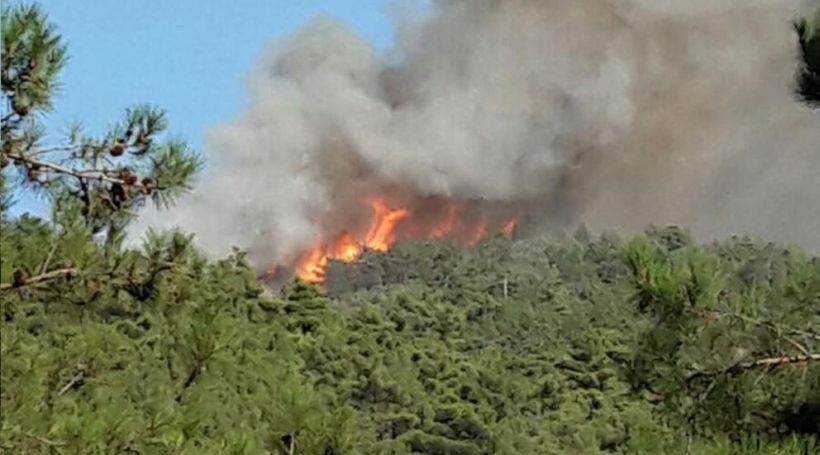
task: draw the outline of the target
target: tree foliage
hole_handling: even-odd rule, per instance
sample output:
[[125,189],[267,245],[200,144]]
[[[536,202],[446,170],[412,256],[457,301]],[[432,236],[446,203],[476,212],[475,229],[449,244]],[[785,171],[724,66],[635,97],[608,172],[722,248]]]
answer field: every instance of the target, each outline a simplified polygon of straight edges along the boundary
[[813,16],[803,19],[796,23],[795,27],[798,35],[800,54],[802,61],[798,74],[796,91],[799,98],[809,105],[816,107],[820,107],[820,8]]
[[[361,263],[337,267],[326,293],[296,281],[274,295],[261,288],[241,254],[213,263],[201,258],[183,234],[157,234],[131,256],[130,273],[146,282],[154,262],[171,264],[145,292],[135,292],[125,277],[54,281],[3,292],[2,368],[3,432],[6,449],[45,454],[55,446],[65,453],[151,452],[162,453],[286,453],[282,441],[293,441],[298,453],[468,453],[809,453],[817,448],[820,363],[807,361],[755,367],[750,362],[817,352],[820,341],[820,262],[795,250],[738,238],[712,245],[670,246],[664,239],[670,230],[659,230],[626,242],[613,236],[518,240],[494,238],[470,250],[439,243],[399,245],[388,254],[370,255]],[[30,235],[18,230],[2,244]],[[356,268],[372,271],[362,282]],[[32,242],[31,252],[43,251],[42,243]]]
[[136,106],[102,139],[71,135],[64,146],[44,146],[37,116],[47,110],[67,50],[37,7],[16,6],[3,9],[3,92],[8,109],[2,121],[5,190],[41,191],[54,201],[51,218],[0,216],[0,447],[4,453],[315,454],[562,454],[566,453],[751,454],[806,454],[820,451],[820,261],[798,250],[739,236],[703,246],[678,227],[653,228],[629,240],[613,234],[592,235],[582,228],[573,235],[515,240],[498,235],[468,249],[441,242],[399,244],[387,253],[367,252],[356,264],[331,263],[324,290],[294,280],[276,293],[261,286],[241,251],[215,262],[194,249],[191,236],[178,231],[150,233],[140,248],[124,248],[120,232],[148,200],[167,204],[188,187],[200,160],[182,144],[159,137],[166,127],[161,110]]
[[44,131],[38,117],[51,108],[50,100],[56,88],[59,71],[66,62],[66,48],[62,43],[59,35],[38,6],[5,5],[3,10],[2,29],[2,87],[5,109],[0,128],[2,135],[2,168],[11,167],[17,172],[3,172],[4,179],[13,178],[17,184],[45,195],[51,199],[57,212],[55,221],[69,224],[82,220],[94,233],[103,232],[114,238],[149,198],[161,206],[168,206],[179,195],[190,187],[191,179],[202,163],[180,140],[159,140],[167,126],[163,111],[153,106],[142,105],[127,109],[124,119],[116,124],[102,137],[86,136],[79,125],[72,125],[64,143],[53,145],[43,144]]

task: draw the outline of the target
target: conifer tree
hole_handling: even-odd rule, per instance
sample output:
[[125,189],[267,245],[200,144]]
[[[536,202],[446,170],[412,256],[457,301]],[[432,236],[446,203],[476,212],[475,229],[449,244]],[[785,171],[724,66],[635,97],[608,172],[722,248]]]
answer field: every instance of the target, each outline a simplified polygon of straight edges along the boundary
[[190,187],[192,177],[200,167],[200,159],[180,141],[160,138],[167,127],[164,111],[152,106],[140,105],[127,109],[124,118],[101,137],[86,136],[79,125],[72,125],[64,142],[49,145],[43,142],[44,132],[40,118],[52,109],[52,99],[59,86],[59,73],[67,61],[67,50],[55,28],[38,5],[5,5],[2,14],[2,90],[5,109],[1,120],[3,177],[23,189],[39,193],[49,198],[60,217],[59,221],[79,217],[96,233],[116,236],[148,200],[167,207],[183,192]]
[[802,61],[799,69],[796,90],[799,98],[810,106],[820,107],[820,9],[812,16],[798,21],[795,26],[798,36]]
[[[492,237],[471,250],[440,242],[398,245],[385,254],[370,252],[361,263],[335,264],[329,295],[296,280],[275,295],[263,289],[241,251],[221,260],[208,260],[192,247],[192,236],[179,232],[151,233],[140,249],[124,248],[121,231],[145,203],[170,204],[188,187],[201,161],[180,142],[163,140],[164,116],[156,107],[136,106],[103,137],[88,137],[75,128],[62,144],[46,145],[40,119],[48,113],[68,51],[43,11],[35,6],[5,6],[2,13],[3,91],[0,244],[0,453],[315,454],[688,454],[809,454],[820,448],[820,260],[798,250],[742,238],[700,246],[681,228],[653,228],[629,243],[610,233],[597,237],[584,230],[571,237],[519,239]],[[42,194],[52,203],[51,217],[7,216],[9,197],[23,193]]]
[[[47,198],[53,215],[50,221],[60,235],[84,229],[92,236],[105,238],[109,246],[119,245],[124,228],[148,201],[167,208],[190,187],[193,176],[201,166],[200,158],[180,141],[162,139],[167,126],[164,112],[155,106],[141,105],[127,109],[124,118],[101,137],[86,136],[79,125],[72,125],[63,142],[56,144],[46,144],[41,118],[53,109],[52,100],[59,87],[59,73],[68,60],[67,49],[56,29],[38,5],[4,5],[2,13],[2,89],[4,109],[0,126],[2,176],[0,180],[0,206],[5,229],[10,229],[7,211],[14,196]],[[28,268],[9,269],[13,252],[8,252],[0,277],[4,287],[15,287],[23,284],[60,278],[78,271],[75,263],[55,268],[49,264],[33,264]]]

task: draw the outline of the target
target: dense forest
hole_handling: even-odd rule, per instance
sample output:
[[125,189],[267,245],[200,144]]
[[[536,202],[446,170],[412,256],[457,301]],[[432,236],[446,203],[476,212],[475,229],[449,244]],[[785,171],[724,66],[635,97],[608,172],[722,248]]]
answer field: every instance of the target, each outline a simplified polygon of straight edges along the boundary
[[[152,232],[140,249],[125,247],[123,231],[145,204],[174,205],[203,163],[184,143],[164,140],[164,112],[152,106],[134,106],[104,137],[92,137],[73,127],[65,145],[45,146],[38,115],[48,112],[58,75],[69,54],[56,29],[38,6],[6,6],[2,18],[2,88],[7,107],[2,118],[2,234],[0,238],[0,451],[11,454],[452,454],[820,454],[820,259],[799,249],[741,236],[707,244],[695,242],[682,227],[653,227],[637,237],[577,232],[523,239],[494,236],[469,249],[441,241],[398,244],[387,253],[367,252],[353,264],[331,263],[322,288],[291,279],[280,291],[265,288],[241,251],[220,260],[207,259],[185,232]],[[796,98],[808,104],[820,102],[820,40],[809,21],[796,26],[806,62],[797,71]],[[8,215],[13,196],[22,193],[50,198],[52,210],[48,218]]]

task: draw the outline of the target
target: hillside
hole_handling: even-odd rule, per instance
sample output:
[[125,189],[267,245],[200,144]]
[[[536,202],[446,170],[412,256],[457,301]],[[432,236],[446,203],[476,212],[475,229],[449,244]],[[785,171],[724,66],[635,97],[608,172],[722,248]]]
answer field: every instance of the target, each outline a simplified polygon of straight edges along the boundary
[[[232,178],[239,186],[219,188],[212,174],[198,181],[227,204],[207,205],[208,218],[260,240],[221,256],[188,230],[148,230],[141,245],[127,243],[129,230],[150,212],[185,217],[186,199],[205,160],[169,131],[165,111],[153,105],[134,105],[99,136],[72,125],[63,139],[47,134],[43,118],[50,110],[69,51],[39,5],[3,6],[1,75],[4,107],[0,129],[0,454],[277,454],[281,455],[680,454],[820,454],[820,258],[796,247],[740,236],[702,245],[680,226],[652,227],[635,236],[533,226],[542,236],[516,237],[517,210],[494,220],[482,218],[495,200],[470,204],[444,197],[402,208],[376,203],[375,225],[341,209],[356,230],[340,229],[330,242],[279,243],[267,228],[286,221],[263,205],[285,193],[270,191],[273,178],[257,154],[250,161],[264,179]],[[817,26],[801,20],[793,44],[802,48],[802,63],[787,69],[795,84],[782,90],[808,129],[787,129],[804,140],[816,133],[810,115],[820,97]],[[816,187],[810,167],[801,168],[809,186],[780,185],[793,176],[774,167],[795,157],[778,147],[775,161],[769,148],[789,141],[779,132],[761,142],[774,174],[758,175],[744,187],[748,197],[781,186],[798,201]],[[814,208],[789,201],[790,217],[776,218],[765,204],[751,206],[760,217],[811,234],[812,224],[797,221]],[[50,213],[41,217],[10,212],[19,197],[45,199]],[[763,118],[783,121],[777,110],[745,102],[731,111],[766,113]],[[300,276],[298,254],[281,264],[275,254],[292,250],[308,258]],[[238,238],[216,229],[215,239],[222,249]],[[757,128],[742,116],[735,137]],[[351,178],[332,177],[348,190],[362,174]],[[752,91],[730,78],[735,95]],[[285,276],[285,285],[273,289],[264,283]],[[239,198],[251,208],[231,216]],[[277,146],[249,140],[253,150]],[[299,222],[288,228],[311,237]],[[282,214],[299,213],[301,199]],[[663,182],[678,193],[690,187]],[[191,224],[207,225],[203,218],[189,217]],[[699,118],[711,118],[694,103]],[[747,54],[755,65],[768,62]],[[640,189],[654,198],[655,187]],[[338,169],[321,162],[322,171]]]
[[[386,254],[368,254],[355,265],[334,264],[329,273],[326,296],[317,288],[292,282],[277,296],[261,288],[240,255],[211,264],[196,254],[182,236],[155,239],[144,253],[131,252],[118,260],[131,271],[131,281],[87,277],[3,292],[2,353],[3,447],[11,453],[266,453],[285,453],[281,441],[295,440],[296,454],[384,453],[469,454],[496,453],[814,453],[820,433],[820,363],[796,359],[793,364],[754,366],[753,361],[820,350],[820,260],[791,249],[741,238],[706,246],[696,245],[680,230],[668,227],[627,242],[611,235],[592,236],[583,231],[562,239],[491,239],[470,250],[441,243],[401,244]],[[24,221],[8,227],[1,241],[5,269],[49,253],[25,239],[42,226]],[[54,258],[77,254],[60,248]],[[158,257],[158,251],[172,251],[171,257]]]

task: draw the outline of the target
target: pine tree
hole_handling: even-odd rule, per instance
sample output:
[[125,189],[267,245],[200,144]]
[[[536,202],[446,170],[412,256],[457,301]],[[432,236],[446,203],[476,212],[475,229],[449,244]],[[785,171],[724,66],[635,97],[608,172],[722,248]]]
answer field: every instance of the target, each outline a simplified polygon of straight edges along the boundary
[[[161,140],[166,122],[157,107],[137,106],[103,138],[84,137],[76,128],[63,145],[44,145],[40,117],[47,114],[68,49],[36,5],[3,8],[3,40],[2,197],[0,244],[0,452],[34,454],[70,453],[245,454],[512,454],[605,453],[722,454],[817,454],[820,416],[820,260],[793,249],[742,238],[700,246],[681,228],[653,228],[629,243],[611,234],[525,239],[491,238],[471,250],[439,242],[398,245],[386,254],[368,253],[361,263],[338,264],[330,295],[295,280],[275,296],[260,286],[242,251],[216,261],[206,259],[183,232],[151,232],[140,249],[123,247],[121,231],[145,203],[171,204],[186,189],[201,161],[183,143]],[[9,195],[29,192],[48,196],[53,209],[48,218],[7,215]]]
[[820,8],[812,17],[800,20],[795,25],[799,41],[800,49],[800,55],[802,60],[798,74],[796,91],[799,98],[810,106],[820,107]]
[[80,125],[72,125],[64,143],[46,145],[42,140],[45,133],[39,118],[52,109],[52,98],[58,87],[59,72],[67,62],[67,50],[54,26],[49,23],[43,11],[36,5],[5,5],[2,14],[2,87],[5,109],[1,124],[3,176],[24,189],[46,195],[52,203],[58,223],[81,219],[95,234],[102,233],[114,239],[148,199],[167,208],[183,192],[190,188],[192,178],[202,165],[199,157],[178,140],[160,140],[167,127],[164,112],[154,106],[142,105],[127,109],[124,118],[101,137],[84,136]]
[[[85,136],[79,126],[72,126],[64,142],[56,145],[43,143],[44,131],[40,118],[52,109],[52,99],[59,86],[59,73],[67,61],[67,50],[55,28],[38,5],[5,5],[2,12],[2,87],[5,109],[0,127],[2,138],[0,153],[3,170],[0,182],[4,228],[9,229],[12,224],[7,215],[13,188],[18,194],[45,196],[50,202],[53,215],[50,221],[57,237],[82,237],[82,233],[105,238],[108,245],[115,247],[121,241],[123,230],[148,200],[168,208],[179,195],[189,188],[193,177],[202,164],[199,157],[182,142],[161,137],[167,126],[163,111],[153,106],[142,105],[127,109],[124,119],[115,125],[102,137]],[[28,258],[28,267],[10,269],[12,252],[8,252],[1,275],[4,287],[13,287],[61,278],[91,271],[78,269],[79,264],[68,263],[59,268],[53,254],[36,265]]]

